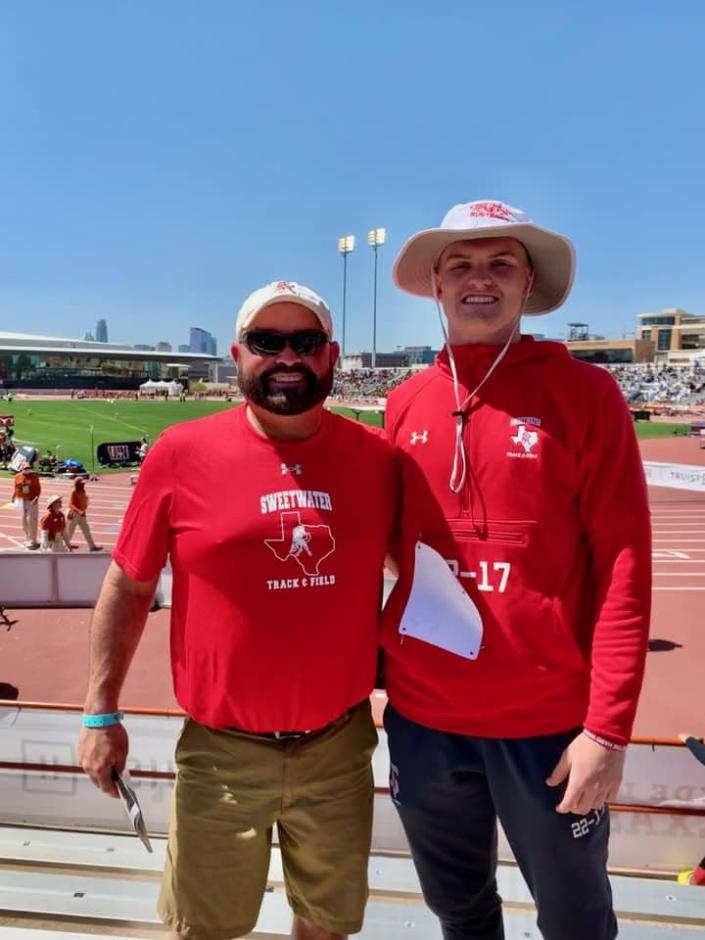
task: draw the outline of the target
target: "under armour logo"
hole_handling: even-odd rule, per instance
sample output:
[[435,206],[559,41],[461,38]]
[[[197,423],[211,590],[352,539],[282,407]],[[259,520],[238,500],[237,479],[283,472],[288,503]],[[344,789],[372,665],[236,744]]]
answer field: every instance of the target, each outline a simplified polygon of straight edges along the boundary
[[296,285],[292,282],[278,281],[274,289],[278,292],[292,293],[296,293]]
[[420,442],[423,444],[427,443],[428,439],[428,430],[424,429],[423,431],[419,432],[415,431],[411,433],[410,438],[410,442],[412,446]]
[[303,470],[302,464],[287,465],[283,462],[281,465],[281,475],[286,475],[289,473],[296,475],[301,475]]

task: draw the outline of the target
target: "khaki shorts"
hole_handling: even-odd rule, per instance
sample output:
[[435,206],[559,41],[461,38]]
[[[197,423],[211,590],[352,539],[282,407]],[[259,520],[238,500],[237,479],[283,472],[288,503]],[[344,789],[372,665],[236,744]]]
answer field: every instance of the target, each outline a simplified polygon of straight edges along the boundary
[[295,913],[332,932],[353,933],[361,929],[367,894],[367,869],[371,838],[373,795],[371,757],[378,739],[367,700],[318,733],[301,739],[278,741],[238,732],[211,730],[188,718],[176,748],[177,775],[172,804],[167,855],[158,908],[162,920],[172,929],[193,940],[227,940],[250,932],[256,923],[267,882],[273,825],[277,823],[287,897]]

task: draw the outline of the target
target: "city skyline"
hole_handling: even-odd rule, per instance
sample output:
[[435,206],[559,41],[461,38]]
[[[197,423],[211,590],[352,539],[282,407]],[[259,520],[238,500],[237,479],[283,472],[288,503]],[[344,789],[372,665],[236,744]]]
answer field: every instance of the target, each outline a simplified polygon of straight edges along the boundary
[[[564,335],[548,335],[535,328],[535,324],[532,318],[524,318],[522,333],[534,335],[537,339],[561,341],[576,339],[575,328],[578,327],[586,339],[635,339],[639,332],[639,319],[645,315],[678,312],[698,316],[690,311],[684,311],[680,308],[665,308],[661,311],[652,310],[642,311],[636,315],[634,329],[620,333],[604,333],[593,330],[589,321],[572,321],[564,323]],[[203,348],[194,348],[193,342],[175,344],[172,340],[162,340],[150,343],[128,339],[125,344],[141,351],[152,349],[159,351],[198,352],[207,352],[217,356],[217,340],[215,353]],[[399,344],[387,349],[377,349],[381,354],[390,355],[400,351],[423,350],[434,349],[430,344],[412,343],[403,346]],[[346,350],[347,357],[371,354],[371,346]],[[215,339],[210,332],[201,327],[189,327],[189,334],[201,333],[213,340]],[[230,343],[220,354],[219,359],[230,359]],[[86,331],[83,338],[88,341],[98,341],[91,331]],[[440,351],[440,346],[435,351]]]

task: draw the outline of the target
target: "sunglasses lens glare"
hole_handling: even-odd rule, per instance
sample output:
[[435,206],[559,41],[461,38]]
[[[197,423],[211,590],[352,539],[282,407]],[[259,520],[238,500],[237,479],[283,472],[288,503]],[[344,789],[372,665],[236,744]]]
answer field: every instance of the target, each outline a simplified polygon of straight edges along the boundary
[[291,334],[289,338],[289,342],[296,353],[300,355],[308,356],[316,354],[327,341],[327,336],[321,331],[314,330],[310,331],[301,331]]
[[251,352],[263,356],[270,356],[278,354],[284,349],[286,343],[286,339],[285,335],[273,331],[261,330],[249,332],[245,337],[246,343]]
[[243,338],[249,350],[259,356],[272,356],[280,354],[288,343],[295,354],[302,356],[310,356],[316,354],[328,340],[327,334],[319,330],[303,330],[287,333],[264,329],[249,331]]

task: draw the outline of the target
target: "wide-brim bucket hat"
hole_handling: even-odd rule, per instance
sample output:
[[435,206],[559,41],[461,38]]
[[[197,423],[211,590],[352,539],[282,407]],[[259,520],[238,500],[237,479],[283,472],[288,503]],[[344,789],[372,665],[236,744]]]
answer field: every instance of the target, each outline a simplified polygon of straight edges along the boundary
[[456,205],[449,210],[438,228],[421,231],[409,238],[400,251],[393,268],[393,278],[398,287],[414,295],[425,297],[434,297],[432,276],[443,250],[453,242],[496,237],[512,237],[523,244],[534,268],[534,282],[523,313],[534,315],[547,313],[561,306],[568,296],[573,282],[575,267],[575,252],[571,241],[564,236],[536,225],[524,212],[499,201],[483,200]]

